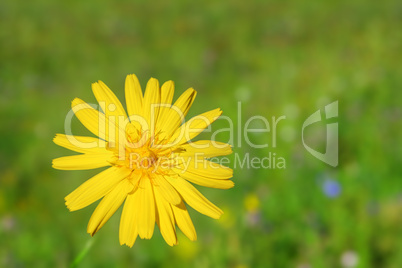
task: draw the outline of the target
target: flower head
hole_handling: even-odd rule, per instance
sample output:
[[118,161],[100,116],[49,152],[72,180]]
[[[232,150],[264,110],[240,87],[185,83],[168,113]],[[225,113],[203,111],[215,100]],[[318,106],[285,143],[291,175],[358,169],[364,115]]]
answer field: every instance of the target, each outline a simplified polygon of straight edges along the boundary
[[169,245],[177,245],[176,224],[190,240],[196,240],[196,232],[187,210],[186,203],[202,214],[218,219],[223,212],[203,196],[191,183],[214,188],[227,189],[235,186],[231,180],[233,172],[230,168],[208,161],[207,158],[230,154],[232,150],[229,144],[206,140],[190,142],[221,115],[221,109],[216,109],[196,116],[184,123],[184,118],[196,97],[196,91],[191,88],[186,91],[172,104],[174,85],[172,81],[165,82],[160,88],[158,80],[152,78],[148,81],[144,96],[136,75],[127,75],[125,89],[127,113],[113,92],[101,81],[92,84],[92,89],[102,111],[77,98],[72,101],[72,110],[83,125],[98,138],[59,134],[53,139],[56,144],[82,154],[53,159],[53,168],[65,170],[79,170],[109,167],[85,182],[65,198],[67,208],[72,211],[83,208],[102,198],[91,217],[87,229],[88,234],[94,235],[108,220],[124,202],[120,223],[119,237],[120,243],[132,247],[138,235],[141,239],[149,239],[153,236],[155,221],[159,227],[162,235]]

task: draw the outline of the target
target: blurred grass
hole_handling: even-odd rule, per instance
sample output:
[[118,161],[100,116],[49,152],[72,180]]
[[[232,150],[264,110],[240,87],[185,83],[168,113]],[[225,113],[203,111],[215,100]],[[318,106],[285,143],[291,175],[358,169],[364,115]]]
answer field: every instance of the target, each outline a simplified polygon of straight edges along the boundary
[[[118,245],[118,225],[120,211],[104,226],[92,248],[81,262],[82,267],[119,267],[129,265],[179,267],[341,267],[341,255],[352,250],[358,257],[358,267],[402,267],[402,204],[401,95],[402,70],[400,66],[402,34],[400,30],[402,5],[396,1],[260,1],[198,2],[178,1],[173,4],[161,1],[68,1],[7,1],[0,2],[0,169],[0,267],[68,267],[84,248],[90,237],[86,233],[86,225],[95,205],[72,214],[65,208],[63,198],[80,184],[98,171],[78,171],[64,172],[51,169],[51,159],[69,153],[51,143],[54,133],[64,133],[64,119],[74,96],[94,103],[90,87],[91,82],[102,80],[122,99],[125,74],[136,73],[143,85],[152,76],[162,81],[173,79],[176,85],[176,97],[188,87],[194,87],[199,93],[190,116],[219,106],[232,120],[237,118],[236,101],[242,101],[242,123],[253,115],[259,114],[268,117],[286,115],[287,119],[279,124],[277,147],[257,150],[245,145],[234,144],[236,153],[262,157],[273,151],[286,159],[286,170],[236,169],[234,180],[237,186],[230,190],[201,189],[213,202],[224,209],[225,215],[217,222],[190,210],[199,238],[194,244],[180,235],[180,245],[172,248],[165,244],[158,231],[150,241],[138,240],[132,249]],[[302,122],[313,112],[334,100],[340,100],[340,166],[334,169],[316,160],[303,149],[300,136]],[[323,193],[322,182],[327,178],[335,180],[341,185],[341,194],[335,198],[329,198]],[[271,142],[270,134],[251,136],[256,143]],[[213,129],[228,127],[227,121],[217,121]],[[251,209],[246,200],[258,200]],[[76,134],[84,134],[83,128],[77,127]],[[222,135],[222,142],[229,137]]]

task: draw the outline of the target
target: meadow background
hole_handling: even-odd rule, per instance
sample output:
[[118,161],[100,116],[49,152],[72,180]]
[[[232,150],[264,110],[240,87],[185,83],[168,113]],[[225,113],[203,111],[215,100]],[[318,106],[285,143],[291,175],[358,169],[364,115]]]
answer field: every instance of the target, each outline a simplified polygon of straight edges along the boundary
[[[68,267],[77,263],[79,267],[286,267],[306,268],[319,267],[402,267],[402,92],[402,56],[402,4],[396,0],[372,1],[355,0],[325,1],[176,1],[172,3],[165,1],[6,1],[0,3],[0,267]],[[172,79],[176,86],[176,97],[188,87],[193,87],[199,92],[189,116],[218,107],[237,124],[237,103],[241,100],[243,122],[253,115],[288,117],[278,125],[277,147],[272,148],[270,133],[251,134],[253,142],[271,144],[267,149],[254,149],[246,144],[233,144],[236,154],[262,157],[274,152],[286,160],[286,169],[234,169],[235,188],[228,190],[197,188],[226,212],[220,220],[213,220],[190,209],[199,239],[192,243],[179,232],[179,246],[168,247],[157,230],[152,240],[137,240],[133,248],[118,245],[119,210],[93,239],[86,232],[86,226],[95,205],[73,213],[68,212],[63,198],[99,170],[81,171],[60,171],[51,169],[51,159],[71,153],[52,143],[53,135],[64,132],[64,120],[74,97],[95,103],[90,84],[101,79],[123,100],[125,75],[135,72],[144,86],[151,76],[163,81]],[[339,166],[334,168],[316,159],[305,150],[301,141],[301,125],[310,114],[335,100],[339,100]],[[324,122],[310,132],[309,145],[321,151],[325,148]],[[86,135],[85,129],[75,122],[75,134]],[[213,129],[228,127],[226,121],[217,121]],[[228,141],[228,135],[221,134],[219,140]]]

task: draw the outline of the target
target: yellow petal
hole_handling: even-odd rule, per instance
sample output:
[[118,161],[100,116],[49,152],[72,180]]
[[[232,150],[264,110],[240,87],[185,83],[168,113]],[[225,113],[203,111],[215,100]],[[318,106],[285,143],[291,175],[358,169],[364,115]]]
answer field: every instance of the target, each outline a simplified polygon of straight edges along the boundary
[[228,155],[232,153],[232,149],[230,145],[225,143],[215,141],[205,140],[199,140],[201,141],[197,141],[181,145],[180,148],[184,150],[184,152],[180,153],[180,156],[194,156],[208,158],[219,156]]
[[156,120],[156,132],[160,134],[160,128],[161,122],[165,121],[171,106],[172,101],[174,93],[174,85],[173,81],[167,81],[162,85],[161,90],[161,104],[159,110],[159,115],[157,119]]
[[165,104],[169,104],[171,105],[174,94],[174,82],[170,80],[171,81],[167,81],[162,85],[161,90],[161,103]]
[[142,172],[140,170],[136,169],[137,170],[133,170],[133,172],[131,174],[129,179],[132,184],[134,185],[133,192],[136,191],[139,186],[139,183],[140,181],[143,176]]
[[139,195],[137,190],[133,193],[128,195],[125,202],[123,209],[122,214],[120,221],[119,236],[119,240],[121,245],[125,244],[131,248],[134,244],[138,235],[137,224],[138,219],[139,215],[138,212],[138,208],[139,200],[138,199]]
[[201,175],[194,174],[187,172],[183,172],[185,173],[178,172],[178,175],[184,179],[185,179],[193,183],[203,186],[211,188],[224,189],[229,189],[233,187],[234,185],[233,181],[232,181],[228,179],[213,179],[205,177],[199,176]]
[[125,86],[125,95],[128,114],[129,116],[136,115],[140,115],[142,114],[142,110],[143,96],[140,84],[136,75],[132,74],[126,77]]
[[195,241],[197,238],[196,231],[193,224],[186,207],[184,203],[183,202],[176,206],[171,205],[171,207],[175,217],[175,221],[177,225],[181,230],[191,241]]
[[176,157],[177,161],[182,163],[175,167],[173,167],[177,173],[187,172],[190,173],[213,179],[230,179],[233,175],[233,171],[231,168],[212,162],[208,160],[199,159],[195,159],[190,157]]
[[188,182],[180,177],[174,178],[169,177],[169,181],[176,189],[180,194],[186,203],[192,207],[199,212],[210,217],[215,219],[219,219],[223,212],[217,207],[208,200],[193,186]]
[[[155,130],[155,123],[159,113],[159,106],[161,98],[161,94],[158,80],[154,78],[151,78],[148,82],[147,84],[145,93],[144,98],[142,114],[144,118],[148,125],[147,124],[148,129]],[[153,134],[155,133],[151,133],[151,135]]]
[[52,163],[52,167],[56,169],[65,170],[79,170],[94,169],[106,166],[110,166],[113,157],[113,153],[104,149],[104,153],[94,153],[69,156],[62,157],[53,159]]
[[172,185],[161,175],[156,174],[152,176],[152,178],[154,189],[160,193],[166,201],[174,205],[178,205],[181,201],[181,197],[180,196]]
[[114,93],[108,88],[106,84],[99,80],[98,83],[93,83],[92,86],[93,92],[102,110],[104,111],[105,117],[109,123],[109,146],[112,146],[112,148],[120,142],[122,142],[122,146],[124,146],[125,139],[126,135],[126,129],[129,123],[127,119],[127,115],[121,103]]
[[217,119],[223,112],[218,108],[217,109],[210,111],[194,117],[185,123],[178,129],[174,133],[170,140],[172,145],[180,145],[194,138]]
[[105,140],[109,140],[109,122],[103,113],[101,113],[93,108],[88,104],[76,97],[72,102],[72,109],[77,117],[86,128],[94,134],[101,138]]
[[142,178],[139,187],[136,192],[138,192],[139,196],[139,202],[137,205],[139,210],[138,215],[139,215],[138,220],[138,232],[139,236],[143,239],[150,239],[153,234],[155,223],[155,210],[154,195],[151,183],[148,178]]
[[158,215],[157,219],[157,223],[161,232],[161,233],[165,240],[168,245],[172,246],[177,244],[177,239],[175,229],[175,221],[171,206],[170,205],[162,196],[158,190],[154,191]]
[[103,153],[105,150],[105,142],[97,138],[80,136],[68,135],[60,134],[56,134],[55,138],[53,140],[54,143],[62,147],[81,153]]
[[97,207],[92,215],[88,224],[87,231],[92,236],[102,227],[121,205],[129,192],[132,190],[133,186],[128,180],[122,180],[103,198]]
[[131,170],[124,168],[116,167],[112,167],[105,170],[86,181],[71,193],[65,197],[65,203],[67,207],[71,211],[78,210],[87,206],[98,200],[103,197],[113,189],[115,185],[125,178],[130,174]]
[[161,130],[160,138],[163,139],[170,137],[177,129],[182,123],[196,97],[196,92],[193,88],[189,88],[182,94],[168,111],[164,111],[165,116],[159,120],[158,119],[157,130]]
[[92,84],[92,89],[95,96],[98,102],[105,114],[110,121],[112,116],[114,121],[119,123],[119,117],[122,117],[123,122],[127,118],[126,113],[121,103],[112,91],[101,81]]

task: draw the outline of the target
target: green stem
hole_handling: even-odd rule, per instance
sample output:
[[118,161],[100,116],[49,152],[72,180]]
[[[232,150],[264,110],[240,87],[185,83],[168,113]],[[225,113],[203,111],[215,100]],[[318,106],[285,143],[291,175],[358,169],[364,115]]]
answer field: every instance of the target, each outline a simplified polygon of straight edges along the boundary
[[89,239],[85,245],[85,246],[77,256],[71,264],[70,267],[71,268],[77,267],[79,264],[87,254],[91,248],[94,243],[95,238],[90,238],[92,239]]

